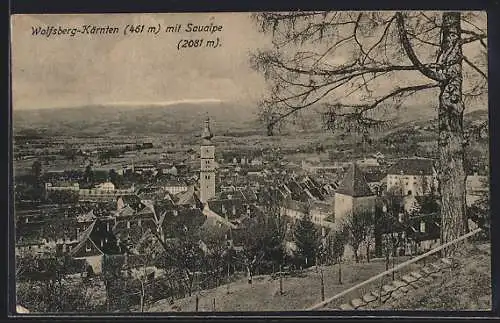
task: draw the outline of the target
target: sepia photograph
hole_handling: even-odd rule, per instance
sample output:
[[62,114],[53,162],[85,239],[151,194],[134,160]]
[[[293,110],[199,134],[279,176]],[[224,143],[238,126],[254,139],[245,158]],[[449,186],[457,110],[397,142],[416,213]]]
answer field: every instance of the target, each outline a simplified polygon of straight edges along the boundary
[[13,203],[11,247],[15,256],[15,295],[11,295],[17,314],[181,313],[318,312],[325,313],[395,311],[492,311],[490,211],[490,168],[488,114],[488,51],[486,11],[294,11],[278,12],[67,14],[17,14],[11,16],[12,177]]

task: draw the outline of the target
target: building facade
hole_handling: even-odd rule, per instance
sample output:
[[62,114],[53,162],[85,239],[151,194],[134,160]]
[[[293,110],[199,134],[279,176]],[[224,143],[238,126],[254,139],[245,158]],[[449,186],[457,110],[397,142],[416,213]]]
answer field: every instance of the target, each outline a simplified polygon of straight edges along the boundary
[[371,191],[363,174],[356,163],[352,163],[339,186],[335,193],[335,222],[344,218],[348,215],[365,212],[369,212],[373,213],[375,211],[376,195]]
[[437,178],[437,174],[431,159],[421,158],[404,158],[406,159],[401,159],[389,168],[387,176],[387,191],[397,195],[403,196],[408,195],[422,196],[437,192],[438,185]]

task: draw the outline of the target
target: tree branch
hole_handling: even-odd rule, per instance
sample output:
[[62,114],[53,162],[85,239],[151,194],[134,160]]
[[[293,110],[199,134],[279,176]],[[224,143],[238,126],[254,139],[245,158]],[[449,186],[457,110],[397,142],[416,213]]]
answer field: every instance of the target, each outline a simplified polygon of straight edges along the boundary
[[488,76],[474,64],[464,55],[463,56],[463,60],[477,72],[487,80],[488,80]]
[[[470,43],[478,40],[481,41],[487,38],[487,35],[485,34],[479,35],[481,34],[478,34],[471,37],[462,39],[461,43],[464,44]],[[482,43],[484,47],[484,45],[486,44]]]
[[404,18],[402,12],[396,13],[396,18],[399,32],[400,40],[405,51],[407,55],[410,60],[418,69],[422,74],[433,80],[438,81],[442,81],[443,79],[437,72],[429,68],[422,64],[416,55],[408,38],[404,23]]

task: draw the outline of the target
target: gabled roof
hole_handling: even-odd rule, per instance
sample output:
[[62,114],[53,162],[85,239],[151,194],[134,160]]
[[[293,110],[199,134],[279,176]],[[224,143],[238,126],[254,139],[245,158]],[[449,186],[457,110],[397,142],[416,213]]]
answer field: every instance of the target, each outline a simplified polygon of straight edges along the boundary
[[183,192],[176,195],[177,201],[176,205],[192,205],[197,206],[201,204],[201,203],[195,192],[194,186],[190,186],[186,192]]
[[136,212],[130,205],[126,205],[126,206],[116,212],[116,216],[120,217],[121,216],[129,216],[135,214]]
[[374,195],[368,185],[363,173],[355,163],[352,163],[336,191],[338,193],[355,197],[371,196]]
[[159,200],[164,199],[168,196],[168,192],[163,187],[157,186],[150,186],[140,189],[140,190],[137,195],[142,200]]
[[86,243],[89,238],[92,243],[93,243],[96,249],[103,253],[94,243],[90,238],[91,233],[94,229],[97,220],[96,220],[90,224],[88,228],[82,232],[78,238],[79,241],[77,245],[71,250],[70,255],[71,256],[75,255]]
[[94,213],[94,210],[91,210],[90,212],[80,215],[77,217],[77,221],[80,222],[88,222],[92,221],[96,219],[96,217]]
[[434,168],[432,159],[422,158],[405,158],[400,160],[390,167],[387,173],[390,175],[401,175],[401,174],[414,176],[419,175],[426,175],[430,176],[433,175]]
[[137,211],[145,207],[145,206],[141,201],[140,197],[134,194],[132,195],[126,195],[120,196],[120,197],[125,205],[127,205],[134,209],[136,211]]

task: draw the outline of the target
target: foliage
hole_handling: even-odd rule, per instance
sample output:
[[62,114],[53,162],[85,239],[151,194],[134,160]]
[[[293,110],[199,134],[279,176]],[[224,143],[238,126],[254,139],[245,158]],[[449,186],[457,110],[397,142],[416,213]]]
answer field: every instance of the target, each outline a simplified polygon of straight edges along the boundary
[[343,230],[345,233],[347,238],[347,242],[353,249],[354,254],[356,262],[359,262],[359,248],[363,242],[365,242],[369,237],[371,233],[374,226],[374,213],[367,211],[363,211],[361,212],[348,214],[344,219],[342,225]]
[[122,271],[124,267],[125,258],[120,255],[104,255],[102,265],[102,271],[104,283],[106,291],[106,296],[108,311],[120,310],[121,311],[127,310],[129,305],[129,298],[124,294],[128,292],[127,286],[127,282]]
[[83,178],[86,183],[92,185],[94,180],[94,174],[91,165],[87,165],[85,169],[84,175]]
[[472,204],[467,210],[468,218],[478,225],[478,227],[482,228],[487,239],[489,239],[490,235],[491,224],[490,201],[488,197],[484,197]]
[[47,194],[47,199],[49,203],[66,204],[75,204],[77,203],[79,199],[79,195],[78,191],[51,191],[51,192]]
[[344,254],[346,242],[347,237],[345,232],[338,230],[334,230],[329,233],[327,237],[326,244],[326,256],[328,260],[334,263],[340,263]]
[[294,240],[297,246],[299,256],[306,267],[311,266],[315,264],[317,256],[319,256],[320,244],[320,237],[318,232],[314,224],[311,220],[310,214],[307,211],[302,218],[298,222],[295,228],[294,233]]
[[32,174],[34,178],[35,182],[36,183],[32,183],[35,185],[37,184],[41,176],[42,170],[42,165],[40,161],[38,160],[37,160],[33,162],[32,167]]
[[272,48],[258,51],[252,56],[253,67],[264,75],[270,86],[269,95],[260,103],[260,117],[270,136],[285,123],[298,118],[308,109],[322,106],[323,120],[327,128],[335,132],[360,133],[368,143],[371,131],[392,126],[394,119],[390,112],[400,108],[407,99],[423,92],[433,92],[438,109],[439,155],[438,173],[442,205],[442,241],[447,242],[463,234],[467,227],[465,212],[465,191],[464,150],[466,141],[463,125],[463,116],[466,105],[473,103],[485,103],[488,77],[485,72],[487,58],[486,29],[486,17],[484,13],[470,12],[344,12],[266,12],[254,14],[254,19],[263,32],[273,34]]
[[16,291],[16,302],[28,308],[33,312],[87,312],[93,310],[90,299],[86,293],[87,286],[84,281],[72,281],[67,279],[68,269],[70,266],[70,259],[66,257],[54,258],[42,258],[38,256],[27,256],[16,259],[16,277],[18,277]]
[[203,251],[201,247],[200,233],[197,228],[186,228],[183,234],[176,238],[167,240],[161,236],[157,235],[162,248],[161,252],[156,257],[156,264],[168,271],[173,271],[178,279],[184,282],[188,290],[189,296],[191,296],[194,287],[195,273],[202,270],[203,266]]

